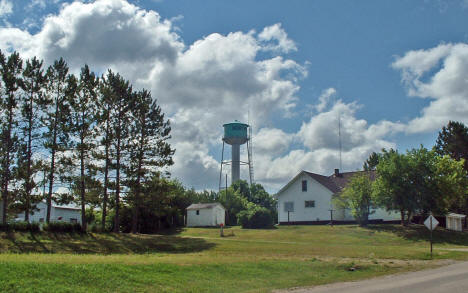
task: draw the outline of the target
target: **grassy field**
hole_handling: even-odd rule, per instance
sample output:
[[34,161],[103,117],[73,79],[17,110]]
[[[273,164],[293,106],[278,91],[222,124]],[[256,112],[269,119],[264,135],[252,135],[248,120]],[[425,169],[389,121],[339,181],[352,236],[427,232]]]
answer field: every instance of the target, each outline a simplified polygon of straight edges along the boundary
[[[391,225],[370,226],[366,229],[352,226],[284,226],[269,230],[247,230],[236,227],[225,229],[226,237],[220,238],[218,229],[193,228],[170,231],[163,235],[97,234],[11,233],[0,233],[0,292],[254,292],[267,292],[272,289],[314,285],[339,281],[351,280],[410,270],[414,270],[436,264],[429,257],[428,230],[423,226],[414,226],[407,228]],[[468,233],[449,232],[439,228],[434,234],[434,259],[468,259],[468,252],[449,250],[468,247]]]

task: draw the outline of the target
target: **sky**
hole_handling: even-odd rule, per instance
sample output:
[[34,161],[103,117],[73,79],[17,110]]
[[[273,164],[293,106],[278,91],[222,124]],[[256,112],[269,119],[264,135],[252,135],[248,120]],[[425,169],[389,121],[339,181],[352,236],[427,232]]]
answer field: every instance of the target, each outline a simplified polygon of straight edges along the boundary
[[[190,189],[218,189],[223,129],[222,125],[236,119],[251,124],[253,132],[253,157],[255,181],[264,185],[269,192],[275,193],[301,170],[330,175],[336,167],[344,171],[359,170],[370,153],[390,148],[403,151],[423,145],[429,148],[434,145],[439,130],[451,120],[468,123],[468,0],[320,1],[303,1],[141,0],[135,1],[113,0],[78,1],[36,0],[0,0],[0,49],[6,52],[19,51],[24,58],[41,57],[48,65],[62,56],[75,73],[86,63],[99,75],[111,69],[120,73],[136,87],[150,89],[173,126],[171,142],[176,151],[170,173]],[[339,134],[339,123],[341,127],[342,161],[340,168]],[[240,178],[248,179],[248,169],[243,167]],[[247,154],[243,145],[241,154],[245,158]],[[224,157],[231,156],[228,147]]]

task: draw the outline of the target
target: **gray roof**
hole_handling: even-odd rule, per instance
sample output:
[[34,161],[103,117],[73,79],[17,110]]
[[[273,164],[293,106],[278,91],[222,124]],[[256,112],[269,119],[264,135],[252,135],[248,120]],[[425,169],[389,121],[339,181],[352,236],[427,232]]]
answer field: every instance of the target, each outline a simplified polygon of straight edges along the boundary
[[187,206],[187,210],[191,210],[206,209],[210,209],[215,207],[218,206],[224,209],[226,209],[219,203],[198,203],[196,204],[191,204],[188,208]]

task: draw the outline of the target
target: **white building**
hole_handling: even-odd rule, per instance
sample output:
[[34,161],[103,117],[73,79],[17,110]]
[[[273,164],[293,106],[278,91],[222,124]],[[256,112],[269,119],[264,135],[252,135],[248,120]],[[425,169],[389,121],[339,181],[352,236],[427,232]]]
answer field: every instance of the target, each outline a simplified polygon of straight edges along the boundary
[[[278,201],[278,224],[325,224],[330,222],[332,212],[334,222],[353,222],[355,220],[348,209],[340,209],[334,206],[332,202],[332,197],[344,188],[352,176],[362,172],[350,172],[340,173],[337,168],[332,176],[325,176],[309,172],[302,171],[275,194]],[[378,221],[398,221],[401,216],[397,213],[391,213],[387,212],[383,209],[377,209],[369,216],[369,220]],[[375,177],[374,172],[370,172],[371,178]]]
[[[50,222],[56,222],[81,223],[81,208],[77,206],[72,204],[66,205],[59,205],[53,202],[50,215]],[[30,213],[30,222],[45,222],[47,210],[47,206],[45,202],[40,202],[36,205],[36,209]],[[18,214],[15,220],[18,221],[24,221],[25,217],[24,211],[23,213]]]
[[463,223],[466,216],[461,214],[451,213],[449,213],[446,217],[446,228],[450,230],[459,231],[463,231]]
[[225,215],[226,211],[224,207],[219,203],[200,203],[190,205],[187,209],[187,227],[219,226],[221,224],[225,225]]

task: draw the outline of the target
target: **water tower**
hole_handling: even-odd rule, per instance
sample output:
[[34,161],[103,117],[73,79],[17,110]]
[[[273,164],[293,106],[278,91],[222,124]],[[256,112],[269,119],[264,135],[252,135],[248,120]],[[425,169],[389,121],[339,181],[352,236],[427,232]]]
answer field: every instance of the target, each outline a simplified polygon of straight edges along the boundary
[[[235,122],[223,124],[224,132],[222,152],[219,185],[219,189],[221,189],[222,181],[222,173],[223,165],[231,165],[231,184],[235,182],[240,179],[240,165],[249,165],[249,170],[250,184],[254,183],[253,182],[253,171],[252,154],[251,131],[251,127],[247,124],[235,120]],[[248,162],[240,161],[240,146],[247,143]],[[224,161],[224,149],[225,143],[231,145],[232,149],[232,154],[231,161]]]

